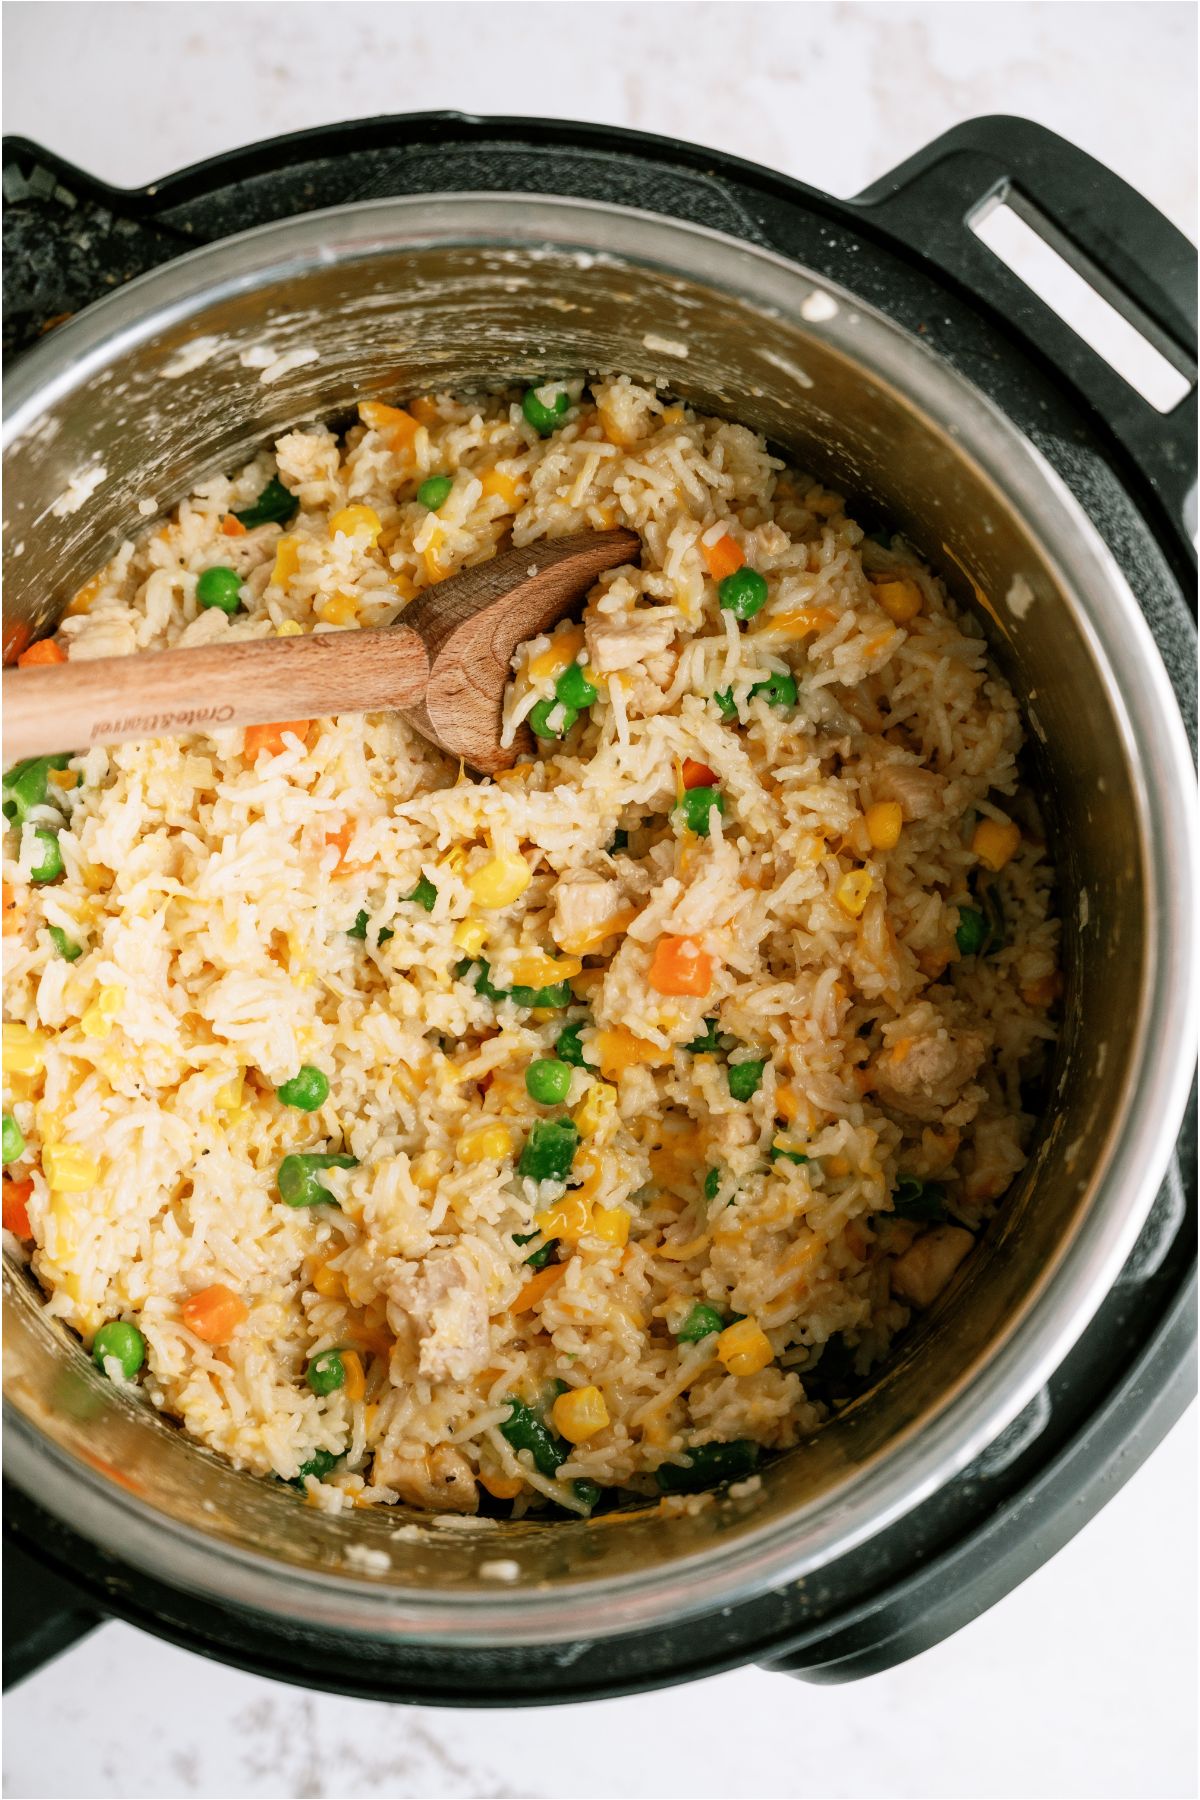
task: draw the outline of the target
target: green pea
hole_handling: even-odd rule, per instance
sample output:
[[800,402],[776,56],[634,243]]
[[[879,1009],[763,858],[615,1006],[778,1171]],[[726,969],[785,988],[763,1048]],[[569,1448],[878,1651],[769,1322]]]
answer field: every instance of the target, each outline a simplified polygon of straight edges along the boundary
[[560,1466],[571,1455],[571,1446],[548,1428],[530,1407],[515,1397],[509,1397],[507,1403],[510,1408],[509,1419],[498,1428],[514,1450],[529,1452],[539,1473],[548,1478],[554,1478]]
[[318,1204],[338,1204],[335,1196],[318,1179],[319,1172],[331,1168],[352,1168],[357,1166],[358,1159],[347,1154],[293,1153],[281,1160],[277,1174],[277,1186],[280,1197],[286,1204],[296,1207]]
[[543,1058],[530,1063],[525,1074],[525,1084],[530,1097],[540,1104],[547,1105],[561,1104],[566,1098],[571,1084],[571,1069],[567,1064],[559,1060]]
[[311,1065],[303,1065],[295,1076],[276,1088],[277,1096],[282,1103],[306,1111],[313,1111],[323,1105],[329,1094],[329,1081],[323,1071]]
[[719,584],[718,593],[720,607],[733,613],[735,618],[745,621],[757,614],[766,602],[768,595],[767,583],[759,572],[749,567],[742,567],[724,578]]
[[199,605],[204,609],[217,608],[230,615],[236,613],[240,608],[241,579],[235,570],[223,565],[204,570],[197,581],[196,596]]
[[532,1008],[561,1009],[572,1005],[574,997],[568,980],[540,988],[517,985],[512,988],[511,997],[516,1004]]
[[56,832],[39,826],[34,833],[37,845],[36,858],[30,870],[31,881],[37,884],[46,884],[57,880],[64,872],[64,864]]
[[563,390],[555,395],[552,407],[547,407],[538,396],[537,392],[531,387],[525,391],[522,402],[522,409],[525,419],[543,437],[550,436],[557,427],[570,405],[569,395]]
[[699,836],[708,837],[710,830],[710,815],[713,808],[723,815],[725,811],[724,796],[712,787],[698,786],[684,792],[677,809],[682,812],[687,829]]
[[341,1459],[340,1455],[322,1449],[316,1451],[311,1458],[302,1463],[297,1476],[292,1484],[303,1488],[307,1477],[312,1477],[320,1481],[330,1474]]
[[767,1058],[744,1060],[728,1067],[728,1085],[731,1096],[740,1101],[748,1101],[759,1088]]
[[51,924],[47,930],[59,956],[71,963],[83,953],[82,946],[69,939],[62,928]]
[[769,1153],[769,1157],[772,1162],[784,1160],[797,1164],[807,1164],[811,1159],[805,1154],[772,1144]]
[[284,525],[291,521],[299,509],[299,499],[286,488],[277,477],[272,477],[253,504],[248,508],[234,512],[234,516],[248,529],[270,523]]
[[[506,990],[501,990],[492,983],[490,977],[490,965],[484,960],[480,960],[474,985],[477,993],[494,1002],[499,1002],[509,997]],[[456,972],[464,975],[472,966],[471,960],[467,959],[463,964],[458,965]]]
[[2,1131],[0,1131],[0,1148],[4,1165],[19,1159],[25,1151],[25,1142],[22,1130],[12,1114],[4,1113],[2,1120]]
[[683,1323],[675,1333],[676,1338],[681,1342],[696,1342],[724,1328],[724,1321],[721,1315],[713,1308],[703,1303],[697,1303],[692,1308]]
[[541,700],[531,710],[529,717],[530,724],[537,737],[544,739],[564,738],[578,720],[578,710],[563,703],[557,697]]
[[690,1447],[685,1453],[689,1459],[689,1466],[673,1463],[663,1463],[655,1473],[659,1488],[666,1493],[696,1493],[723,1482],[746,1478],[755,1469],[761,1448],[754,1440],[741,1439],[723,1443],[710,1443]]
[[579,711],[591,706],[598,697],[598,689],[590,681],[581,665],[576,662],[571,664],[559,677],[555,686],[555,697],[570,709]]
[[146,1344],[143,1334],[134,1326],[121,1321],[112,1321],[100,1327],[93,1341],[92,1356],[97,1366],[106,1373],[105,1364],[109,1359],[117,1360],[124,1378],[131,1381],[145,1362]]
[[925,1181],[910,1175],[901,1175],[893,1195],[893,1212],[897,1217],[920,1222],[939,1222],[947,1218],[945,1186],[937,1182]]
[[773,672],[768,679],[753,686],[750,691],[750,698],[760,697],[765,699],[770,705],[791,707],[796,705],[798,694],[796,681],[790,673]]
[[557,1039],[555,1047],[556,1054],[561,1061],[574,1067],[589,1068],[593,1066],[586,1062],[581,1041],[581,1034],[584,1027],[582,1021],[567,1026]]
[[977,955],[982,949],[990,934],[988,922],[982,913],[973,909],[964,907],[959,909],[958,924],[955,935],[956,943],[961,954],[965,956]]
[[[554,1252],[556,1240],[552,1239],[546,1242],[524,1259],[524,1265],[538,1271],[549,1262]],[[536,1231],[524,1234],[513,1234],[514,1242],[520,1246],[531,1242],[541,1234]]]
[[345,1367],[341,1356],[337,1350],[332,1349],[319,1354],[310,1361],[306,1371],[306,1381],[312,1392],[319,1396],[326,1396],[342,1388],[346,1378]]
[[407,901],[417,905],[427,912],[431,913],[436,902],[438,890],[435,885],[422,875],[413,891],[406,896]]
[[727,719],[738,717],[738,707],[733,697],[732,688],[713,692],[712,698],[717,705],[723,717]]
[[[353,926],[347,929],[347,935],[362,940],[366,939],[369,920],[369,915],[366,910],[360,910]],[[389,927],[383,927],[378,932],[376,942],[381,945],[394,936],[394,931]],[[408,898],[416,898],[415,893]]]
[[705,1031],[685,1045],[686,1050],[693,1054],[718,1054],[721,1048],[718,1021],[715,1017],[704,1020]]
[[453,487],[453,477],[446,475],[435,475],[422,482],[418,488],[416,497],[419,503],[432,511],[437,511],[449,496]]
[[569,1175],[578,1143],[578,1128],[571,1119],[556,1120],[537,1120],[533,1125],[518,1162],[518,1173],[524,1178],[536,1181],[554,1180],[565,1181]]
[[717,1197],[721,1182],[721,1177],[719,1168],[715,1166],[709,1169],[705,1176],[703,1187],[704,1196],[707,1201],[711,1201]]
[[13,766],[3,777],[3,810],[5,817],[18,826],[24,824],[35,807],[48,803],[48,777],[51,769],[65,769],[70,763],[70,754],[57,754],[52,756],[26,759]]

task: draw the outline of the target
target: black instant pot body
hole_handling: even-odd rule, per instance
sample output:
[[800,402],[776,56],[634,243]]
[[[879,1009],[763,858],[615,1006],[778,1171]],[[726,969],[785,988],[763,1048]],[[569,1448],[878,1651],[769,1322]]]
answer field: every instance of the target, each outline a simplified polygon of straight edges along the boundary
[[[1027,215],[1194,381],[1196,344],[1194,252],[1183,237],[1117,178],[1052,134],[1017,119],[987,119],[959,127],[854,201],[839,201],[731,157],[638,134],[570,124],[434,114],[321,129],[234,153],[132,194],[107,188],[31,144],[10,140],[5,149],[5,349],[17,356],[62,317],[186,251],[279,218],[381,196],[495,193],[587,198],[695,223],[792,259],[896,320],[972,383],[1034,444],[1091,518],[1144,611],[1194,737],[1194,559],[1187,521],[1195,483],[1196,389],[1167,416],[1156,412],[976,239],[967,222],[996,198]],[[7,1492],[6,1680],[19,1679],[107,1615],[118,1615],[187,1647],[268,1676],[368,1697],[474,1706],[578,1700],[680,1681],[752,1661],[816,1681],[844,1680],[881,1670],[933,1645],[982,1612],[1052,1556],[1131,1475],[1184,1410],[1194,1392],[1196,1171],[1194,1098],[1175,1157],[1140,1240],[1091,1324],[1030,1405],[966,1469],[861,1545],[806,1579],[708,1615],[616,1636],[595,1636],[581,1615],[577,1640],[543,1645],[456,1644],[336,1635],[161,1583],[67,1526],[16,1486]]]

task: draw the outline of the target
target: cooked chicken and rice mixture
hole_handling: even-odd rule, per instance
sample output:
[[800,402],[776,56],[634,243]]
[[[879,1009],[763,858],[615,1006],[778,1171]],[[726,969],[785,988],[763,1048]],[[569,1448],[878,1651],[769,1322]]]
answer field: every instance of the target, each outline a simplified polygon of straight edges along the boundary
[[761,1456],[803,1439],[951,1279],[1023,1163],[1034,1122],[1021,1102],[1046,1062],[1059,983],[1049,861],[1017,764],[1022,721],[978,634],[903,540],[866,537],[835,495],[785,466],[754,433],[619,377],[488,396],[361,404],[353,429],[292,431],[235,477],[216,476],[88,583],[29,661],[113,657],[160,647],[388,625],[417,592],[506,545],[624,524],[642,536],[642,562],[602,576],[580,618],[520,647],[506,703],[506,731],[528,720],[538,749],[498,779],[473,780],[391,714],[313,719],[40,758],[5,775],[4,1227],[29,1255],[50,1311],[77,1331],[102,1368],[243,1469],[297,1483],[317,1505],[405,1503],[444,1512],[588,1511],[636,1493],[671,1496],[751,1474]]

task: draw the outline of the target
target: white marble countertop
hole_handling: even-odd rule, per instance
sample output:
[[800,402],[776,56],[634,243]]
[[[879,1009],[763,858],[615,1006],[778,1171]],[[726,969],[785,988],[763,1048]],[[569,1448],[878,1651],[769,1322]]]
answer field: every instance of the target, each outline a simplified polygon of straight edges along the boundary
[[[5,1795],[34,1796],[637,1796],[809,1796],[1103,1799],[1194,1794],[1196,1424],[1194,1412],[1095,1522],[1025,1585],[952,1640],[901,1669],[848,1688],[816,1689],[752,1669],[660,1694],[529,1714],[401,1709],[294,1690],[204,1661],[111,1624],[10,1695],[5,1707]],[[1151,197],[1188,232],[1195,230],[1194,9],[1177,4],[497,4],[259,5],[8,4],[5,8],[4,130],[31,137],[115,183],[137,184],[234,145],[340,118],[440,108],[580,117],[706,142],[849,195],[960,119],[995,112],[1023,113],[1074,139]]]

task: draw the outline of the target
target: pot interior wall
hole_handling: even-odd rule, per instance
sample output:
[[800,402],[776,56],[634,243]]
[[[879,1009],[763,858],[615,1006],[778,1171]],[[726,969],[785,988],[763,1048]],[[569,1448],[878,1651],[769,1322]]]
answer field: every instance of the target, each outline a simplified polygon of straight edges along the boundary
[[[76,1344],[40,1313],[27,1280],[15,1275],[6,1356],[9,1399],[64,1455],[204,1536],[306,1567],[355,1574],[343,1559],[352,1542],[378,1542],[391,1560],[385,1581],[407,1589],[480,1590],[479,1563],[504,1555],[540,1584],[619,1575],[709,1549],[766,1525],[836,1505],[847,1478],[895,1451],[981,1363],[1074,1229],[1121,1101],[1137,1016],[1144,926],[1137,802],[1122,738],[1075,599],[1063,592],[1051,561],[991,479],[899,383],[853,356],[822,330],[820,309],[774,311],[662,269],[549,251],[416,246],[290,270],[228,291],[152,335],[134,335],[118,359],[71,369],[50,408],[9,454],[4,482],[10,547],[5,598],[5,648],[50,629],[70,596],[123,538],[172,505],[207,470],[226,469],[294,423],[339,414],[356,399],[499,385],[571,370],[623,370],[763,431],[801,465],[846,492],[861,517],[902,528],[978,615],[1001,668],[1031,709],[1033,771],[1060,876],[1068,981],[1063,1042],[1036,1154],[1005,1214],[942,1303],[918,1325],[869,1395],[767,1471],[760,1493],[671,1520],[649,1518],[616,1525],[503,1526],[473,1535],[424,1526],[395,1540],[398,1516],[319,1514],[284,1486],[239,1475],[102,1380]],[[912,340],[914,367],[928,354]]]

